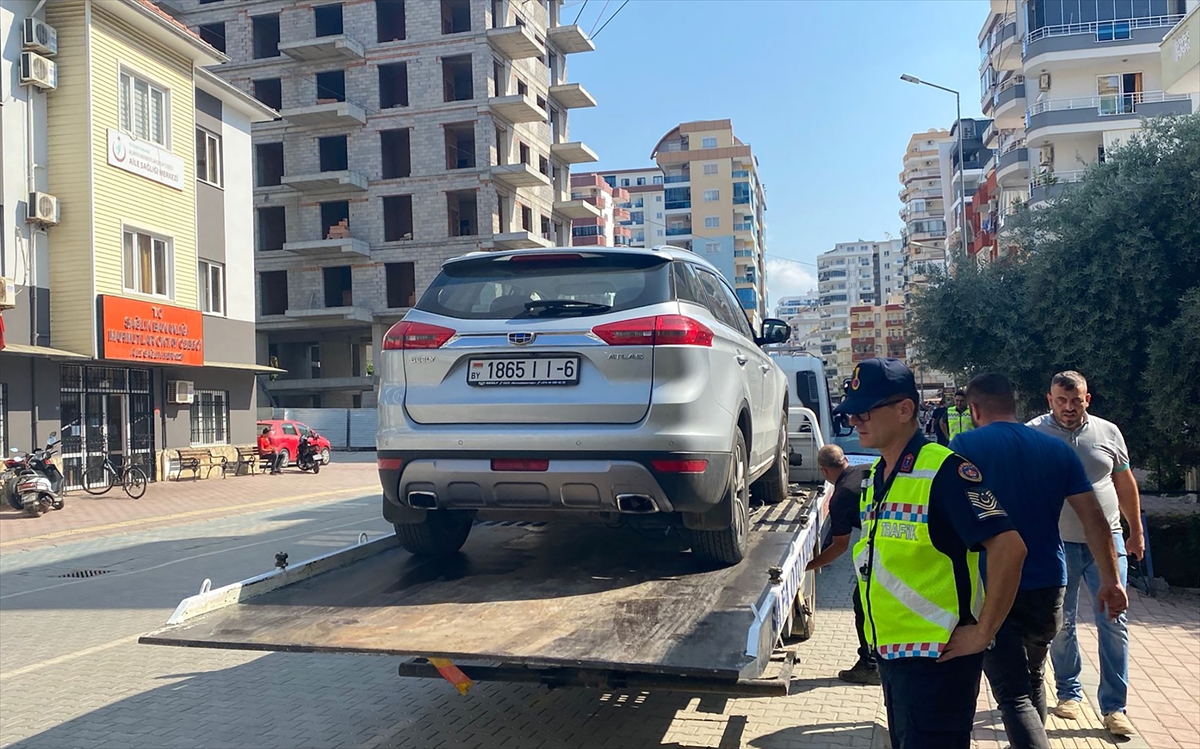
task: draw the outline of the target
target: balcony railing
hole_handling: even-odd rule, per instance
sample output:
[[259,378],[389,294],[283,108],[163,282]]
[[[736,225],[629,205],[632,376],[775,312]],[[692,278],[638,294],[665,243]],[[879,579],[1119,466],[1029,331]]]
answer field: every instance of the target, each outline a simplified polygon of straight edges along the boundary
[[1068,171],[1053,172],[1049,171],[1038,174],[1030,181],[1030,187],[1031,191],[1035,188],[1062,183],[1069,183],[1082,181],[1086,173],[1085,169]]
[[734,170],[732,173],[732,178],[736,179],[739,178],[749,178],[749,170]]
[[684,236],[692,234],[692,229],[689,225],[688,227],[683,227],[667,228],[665,231],[666,236]]
[[754,276],[744,275],[739,275],[734,277],[735,284],[752,284],[756,283]]
[[733,205],[739,205],[750,204],[751,200],[750,195],[739,195],[733,197]]
[[669,201],[665,203],[665,210],[691,209],[691,200],[687,201]]
[[1136,113],[1136,107],[1141,104],[1175,101],[1183,101],[1189,99],[1188,94],[1171,94],[1161,91],[1148,91],[1131,93],[1042,100],[1027,108],[1027,122],[1033,116],[1047,112],[1074,110],[1096,109],[1099,116],[1106,116]]
[[734,231],[754,231],[754,226],[752,222],[740,222],[738,223],[734,223],[733,226]]
[[675,175],[673,176],[666,176],[664,179],[664,184],[673,184],[686,183],[690,181],[690,176],[686,175]]
[[734,258],[743,257],[754,257],[755,253],[751,250],[739,249],[735,249],[734,254]]
[[1140,18],[1048,26],[1033,30],[1026,35],[1025,43],[1029,44],[1042,38],[1083,34],[1095,34],[1099,41],[1111,41],[1126,38],[1130,30],[1137,29],[1175,26],[1183,17],[1181,14]]

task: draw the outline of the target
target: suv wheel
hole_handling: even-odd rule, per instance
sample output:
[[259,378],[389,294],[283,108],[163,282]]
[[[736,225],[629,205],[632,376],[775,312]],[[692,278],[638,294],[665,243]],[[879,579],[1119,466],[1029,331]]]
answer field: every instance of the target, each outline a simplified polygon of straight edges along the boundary
[[749,488],[747,484],[748,462],[746,443],[741,431],[736,430],[733,457],[725,502],[730,503],[732,511],[732,524],[723,530],[692,530],[692,550],[697,556],[718,564],[726,566],[737,564],[745,557],[748,548],[749,526]]
[[751,488],[753,497],[756,501],[769,505],[779,504],[787,499],[789,492],[790,458],[788,450],[788,443],[787,420],[785,415],[781,422],[779,438],[773,465]]
[[473,520],[471,512],[443,510],[431,510],[426,512],[425,521],[414,524],[394,524],[396,535],[402,547],[414,555],[434,556],[455,553],[463,546],[471,530]]

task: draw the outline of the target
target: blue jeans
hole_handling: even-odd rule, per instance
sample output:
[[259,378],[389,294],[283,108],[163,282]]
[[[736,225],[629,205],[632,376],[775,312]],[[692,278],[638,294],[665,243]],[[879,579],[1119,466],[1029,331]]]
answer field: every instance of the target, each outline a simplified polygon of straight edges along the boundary
[[[1050,654],[1055,674],[1058,700],[1083,700],[1083,691],[1079,678],[1082,662],[1076,632],[1080,581],[1086,582],[1095,603],[1101,581],[1099,569],[1087,544],[1066,542],[1067,583],[1064,601],[1064,624],[1051,646]],[[1098,695],[1101,712],[1107,714],[1125,709],[1128,689],[1128,668],[1129,642],[1126,615],[1122,614],[1114,620],[1109,620],[1094,602],[1093,611],[1098,632],[1100,668],[1100,681]],[[1124,540],[1121,532],[1113,532],[1118,559],[1118,570],[1121,583],[1125,586],[1127,579],[1127,561]]]

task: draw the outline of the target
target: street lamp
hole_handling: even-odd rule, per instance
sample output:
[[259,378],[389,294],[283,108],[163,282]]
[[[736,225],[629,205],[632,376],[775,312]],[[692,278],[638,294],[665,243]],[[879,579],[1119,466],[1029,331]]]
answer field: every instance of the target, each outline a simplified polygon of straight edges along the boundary
[[956,114],[957,142],[959,153],[958,159],[959,197],[960,245],[961,255],[964,260],[967,256],[967,247],[965,209],[965,173],[963,169],[965,155],[963,149],[961,107],[961,98],[958,91],[929,82],[908,74],[903,74],[899,77],[903,82],[927,86],[953,94],[956,99]]

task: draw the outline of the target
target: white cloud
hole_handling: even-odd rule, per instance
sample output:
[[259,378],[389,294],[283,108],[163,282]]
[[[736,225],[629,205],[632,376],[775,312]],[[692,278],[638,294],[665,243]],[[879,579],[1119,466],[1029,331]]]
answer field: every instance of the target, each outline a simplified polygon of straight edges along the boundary
[[769,309],[773,310],[778,301],[785,297],[802,295],[810,290],[816,289],[817,283],[815,273],[806,266],[792,261],[768,258],[766,264]]

